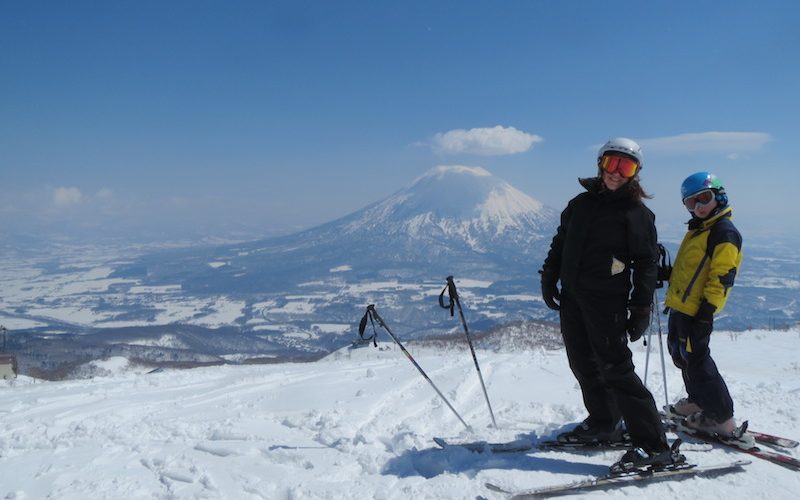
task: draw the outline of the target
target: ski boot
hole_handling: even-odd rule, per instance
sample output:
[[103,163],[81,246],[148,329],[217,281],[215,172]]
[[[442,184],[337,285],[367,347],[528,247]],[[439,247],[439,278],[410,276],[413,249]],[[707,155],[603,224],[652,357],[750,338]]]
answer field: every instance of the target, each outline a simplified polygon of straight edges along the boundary
[[626,434],[623,428],[621,418],[614,426],[601,426],[591,423],[590,418],[587,418],[570,431],[557,435],[557,441],[561,443],[574,444],[579,444],[584,443],[591,444],[620,442],[626,440]]
[[710,435],[717,435],[726,438],[735,438],[740,437],[735,435],[737,429],[733,418],[732,417],[722,421],[717,420],[704,414],[704,412],[700,411],[692,414],[684,419],[685,426],[703,433]]
[[667,414],[679,415],[685,417],[701,411],[703,409],[693,401],[688,398],[681,398],[681,399],[665,408]]
[[685,456],[679,452],[679,447],[682,441],[678,438],[671,447],[658,449],[649,449],[642,447],[637,447],[627,451],[621,458],[621,459],[609,467],[610,474],[617,475],[633,472],[640,472],[660,470],[678,468],[687,462]]

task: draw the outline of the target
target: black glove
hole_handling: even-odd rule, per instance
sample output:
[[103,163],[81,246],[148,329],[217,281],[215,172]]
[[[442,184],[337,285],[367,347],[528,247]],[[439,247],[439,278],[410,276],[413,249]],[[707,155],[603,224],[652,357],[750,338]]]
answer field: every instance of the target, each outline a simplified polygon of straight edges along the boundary
[[665,282],[669,282],[671,275],[673,269],[671,265],[659,265],[657,269],[657,283],[656,288],[662,288]]
[[560,293],[557,285],[558,277],[553,272],[542,270],[544,271],[540,271],[541,275],[541,292],[543,300],[548,307],[553,310],[560,310]]
[[657,275],[656,288],[662,288],[665,282],[669,282],[671,275],[673,269],[671,259],[667,250],[662,244],[658,243],[657,245],[658,251],[658,260]]
[[697,313],[694,317],[692,323],[692,330],[695,337],[698,338],[710,335],[713,329],[713,316],[717,307],[703,299],[700,305]]
[[626,323],[626,330],[631,342],[634,342],[640,339],[649,326],[651,313],[651,305],[645,306],[633,306],[629,307],[629,316]]

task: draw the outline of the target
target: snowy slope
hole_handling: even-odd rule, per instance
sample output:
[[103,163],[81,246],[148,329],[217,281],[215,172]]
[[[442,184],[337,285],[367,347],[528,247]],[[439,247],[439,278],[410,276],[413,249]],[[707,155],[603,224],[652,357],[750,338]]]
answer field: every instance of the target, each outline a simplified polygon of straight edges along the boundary
[[[602,473],[621,453],[571,454],[560,452],[496,455],[437,449],[430,439],[435,436],[471,437],[399,350],[384,344],[385,349],[341,350],[316,363],[218,367],[145,374],[118,357],[92,366],[95,373],[107,375],[82,381],[42,382],[25,379],[0,383],[0,499],[166,498],[295,499],[304,498],[502,498],[482,486],[487,479],[518,488],[556,484]],[[578,392],[562,350],[477,352],[500,429],[493,430],[468,350],[443,351],[409,346],[412,354],[482,439],[507,440],[522,434],[543,438],[584,417]],[[800,346],[800,332],[714,333],[712,348],[737,403],[737,417],[750,419],[752,428],[800,438],[800,365],[795,358]],[[746,472],[714,479],[697,479],[581,495],[590,498],[618,498],[789,499],[800,490],[800,474],[754,458]],[[744,456],[718,447],[710,451],[689,444],[684,454],[697,463],[719,463]],[[659,404],[664,400],[658,357],[651,359],[649,380]],[[671,400],[681,396],[678,371],[667,367]],[[638,342],[634,348],[639,373],[644,366],[644,347]]]

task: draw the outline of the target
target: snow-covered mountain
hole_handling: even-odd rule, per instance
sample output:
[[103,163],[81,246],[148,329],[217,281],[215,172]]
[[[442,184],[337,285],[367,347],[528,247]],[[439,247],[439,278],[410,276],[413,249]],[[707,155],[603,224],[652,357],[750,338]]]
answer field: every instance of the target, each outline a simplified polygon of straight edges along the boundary
[[179,281],[185,289],[193,291],[235,293],[269,292],[328,277],[331,269],[349,269],[349,277],[364,279],[383,277],[424,278],[450,274],[468,274],[472,277],[493,279],[518,275],[520,271],[535,273],[555,228],[556,212],[481,168],[457,166],[439,166],[419,177],[410,185],[391,196],[335,221],[289,236],[237,245],[212,248],[199,255],[197,251],[154,256],[141,262],[139,269],[146,268],[149,281],[164,283]]
[[541,239],[541,233],[551,231],[554,218],[553,211],[482,168],[458,166],[440,166],[429,171],[414,181],[412,185],[386,199],[349,216],[333,226],[343,229],[345,234],[376,231],[424,241],[440,241],[444,239],[466,245],[477,253],[489,253],[496,250],[495,245],[528,245]]

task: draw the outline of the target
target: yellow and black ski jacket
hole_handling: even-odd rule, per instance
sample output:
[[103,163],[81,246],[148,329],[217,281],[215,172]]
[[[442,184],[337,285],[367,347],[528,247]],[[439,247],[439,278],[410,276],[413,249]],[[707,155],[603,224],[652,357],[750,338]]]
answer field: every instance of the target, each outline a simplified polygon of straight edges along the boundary
[[724,307],[727,300],[729,290],[733,285],[742,260],[742,238],[731,219],[732,207],[727,207],[707,220],[693,219],[678,251],[669,281],[665,304],[669,308],[694,317],[697,313],[703,299],[715,307],[715,313],[719,313]]

